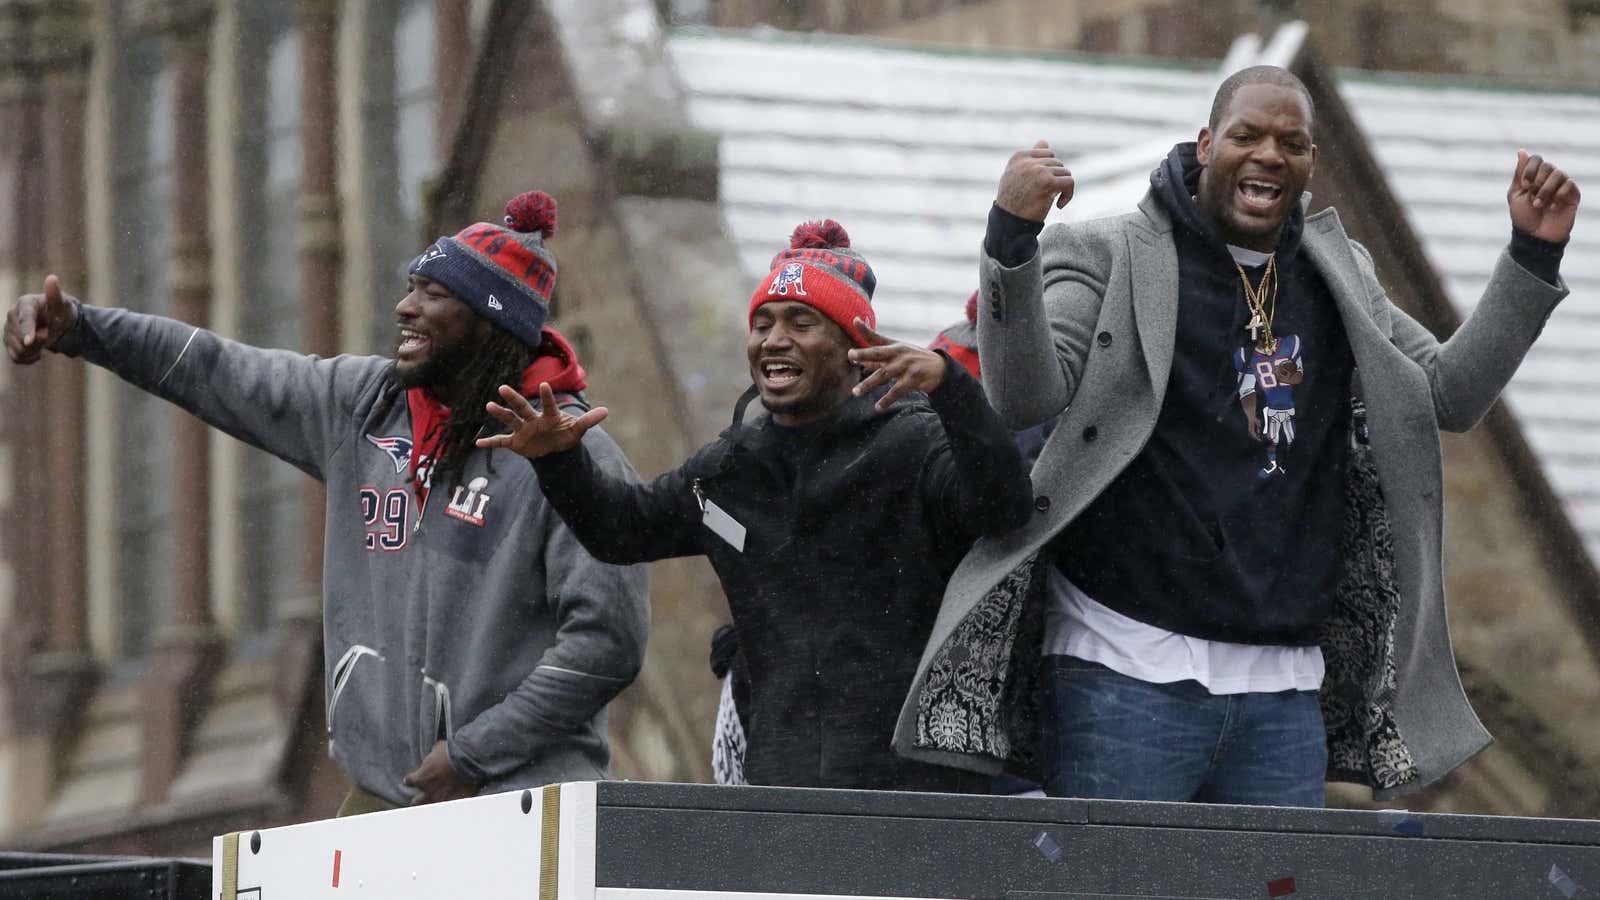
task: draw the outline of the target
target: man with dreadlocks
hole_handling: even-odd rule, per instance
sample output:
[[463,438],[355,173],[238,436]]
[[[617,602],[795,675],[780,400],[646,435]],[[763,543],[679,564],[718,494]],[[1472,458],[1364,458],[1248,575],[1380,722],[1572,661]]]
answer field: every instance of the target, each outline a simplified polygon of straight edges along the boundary
[[[544,242],[555,228],[555,201],[535,191],[512,200],[503,224],[478,223],[434,243],[410,264],[407,292],[396,308],[400,340],[395,358],[341,356],[331,360],[245,346],[170,319],[90,306],[63,294],[55,276],[46,278],[43,294],[23,296],[5,319],[5,345],[14,363],[33,364],[45,349],[91,361],[299,468],[327,485],[324,591],[324,644],[330,753],[355,782],[341,815],[606,775],[609,756],[603,707],[633,679],[641,663],[648,619],[646,573],[595,561],[543,500],[535,473],[512,453],[473,446],[490,421],[484,407],[501,383],[552,387],[564,409],[582,414],[585,374],[570,343],[545,324],[557,267]],[[614,442],[597,430],[586,443],[598,467],[624,483],[637,477]]]

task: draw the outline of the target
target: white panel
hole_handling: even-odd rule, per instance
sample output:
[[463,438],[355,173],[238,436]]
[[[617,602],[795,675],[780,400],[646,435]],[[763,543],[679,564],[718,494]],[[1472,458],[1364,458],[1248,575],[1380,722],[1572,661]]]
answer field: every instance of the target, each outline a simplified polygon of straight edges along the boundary
[[597,814],[596,784],[591,782],[565,784],[561,786],[560,805],[558,900],[595,900],[595,873]]
[[[391,811],[261,830],[259,853],[251,850],[252,831],[240,834],[237,885],[243,897],[249,889],[260,888],[260,897],[335,900],[352,897],[382,897],[388,900],[421,900],[442,897],[471,897],[480,900],[533,900],[539,890],[542,804],[536,790],[530,812],[523,813],[520,791]],[[336,856],[339,869],[339,887],[332,886]]]

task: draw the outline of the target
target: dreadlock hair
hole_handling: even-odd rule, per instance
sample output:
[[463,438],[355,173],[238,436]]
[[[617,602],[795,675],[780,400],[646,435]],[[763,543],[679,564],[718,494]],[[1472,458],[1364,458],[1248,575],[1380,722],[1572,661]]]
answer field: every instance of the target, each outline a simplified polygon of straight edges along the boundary
[[487,430],[496,432],[502,426],[487,413],[484,405],[491,400],[498,400],[498,386],[507,384],[520,388],[522,374],[535,357],[535,351],[510,333],[497,327],[492,329],[489,337],[467,356],[456,377],[457,391],[448,417],[434,428],[428,438],[438,437],[437,451],[430,481],[433,485],[447,487],[459,481],[467,456],[475,446],[475,440]]

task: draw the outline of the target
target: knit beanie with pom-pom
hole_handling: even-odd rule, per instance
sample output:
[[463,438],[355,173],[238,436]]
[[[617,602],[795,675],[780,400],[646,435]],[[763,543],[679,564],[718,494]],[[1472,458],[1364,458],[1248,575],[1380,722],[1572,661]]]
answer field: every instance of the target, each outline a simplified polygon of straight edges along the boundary
[[419,275],[441,284],[476,312],[532,348],[539,348],[557,273],[556,261],[544,243],[556,230],[556,201],[545,192],[535,191],[517,196],[506,205],[504,226],[480,221],[451,236],[441,237],[409,264],[408,274]]
[[802,223],[792,232],[790,248],[777,254],[771,262],[769,274],[752,295],[748,317],[752,322],[756,309],[767,302],[790,301],[808,304],[840,326],[855,345],[864,347],[869,345],[864,336],[858,333],[853,323],[858,317],[874,330],[877,322],[870,302],[877,281],[871,268],[860,254],[851,249],[849,236],[838,222],[830,220]]
[[976,378],[981,379],[980,361],[977,348],[976,319],[978,292],[974,291],[967,300],[964,319],[944,329],[928,347],[933,350],[943,350],[965,368]]

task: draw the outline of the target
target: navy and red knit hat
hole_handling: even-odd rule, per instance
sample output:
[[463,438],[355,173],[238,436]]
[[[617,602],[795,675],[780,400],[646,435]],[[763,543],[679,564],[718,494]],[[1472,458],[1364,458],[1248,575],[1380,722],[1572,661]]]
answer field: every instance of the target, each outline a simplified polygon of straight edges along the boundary
[[857,332],[853,322],[858,317],[875,330],[877,321],[870,302],[877,281],[871,268],[860,254],[850,249],[850,239],[844,228],[833,219],[801,223],[791,235],[790,248],[777,254],[771,262],[769,274],[752,295],[748,319],[752,321],[756,309],[766,303],[776,301],[800,302],[813,307],[841,327],[852,342],[861,347],[869,346],[865,337]]
[[966,369],[975,378],[981,379],[980,361],[977,346],[976,324],[978,292],[974,291],[967,300],[964,319],[948,327],[939,333],[928,347],[933,350],[943,350]]
[[539,347],[557,274],[556,261],[544,243],[556,230],[556,201],[543,191],[533,191],[516,196],[506,206],[503,226],[485,222],[475,223],[454,235],[440,238],[410,264],[407,274],[419,274],[442,285],[476,312],[532,348]]

